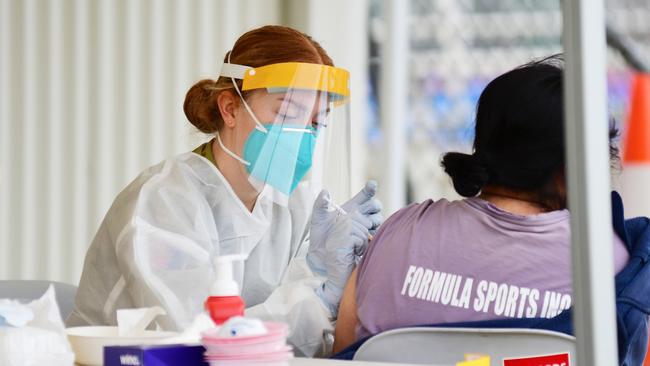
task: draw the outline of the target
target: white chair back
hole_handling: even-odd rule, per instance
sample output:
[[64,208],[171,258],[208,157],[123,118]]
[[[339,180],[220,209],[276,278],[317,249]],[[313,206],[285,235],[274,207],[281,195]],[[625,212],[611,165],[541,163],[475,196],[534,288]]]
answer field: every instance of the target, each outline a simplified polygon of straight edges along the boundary
[[437,365],[454,365],[459,361],[463,360],[465,354],[471,353],[490,355],[492,365],[501,365],[504,358],[532,356],[569,352],[571,359],[571,364],[575,364],[575,338],[562,333],[550,331],[533,329],[489,328],[448,328],[414,327],[396,329],[384,332],[374,336],[364,343],[355,353],[354,360],[364,361],[385,362]]

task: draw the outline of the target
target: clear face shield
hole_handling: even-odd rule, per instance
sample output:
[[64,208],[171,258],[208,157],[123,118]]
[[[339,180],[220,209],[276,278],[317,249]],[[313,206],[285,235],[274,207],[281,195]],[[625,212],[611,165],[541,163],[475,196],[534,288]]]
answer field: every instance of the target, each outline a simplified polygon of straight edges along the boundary
[[[275,64],[254,68],[227,63],[222,68],[221,76],[230,77],[246,111],[253,123],[248,129],[239,128],[237,133],[233,132],[229,141],[223,141],[221,132],[216,138],[224,151],[239,161],[250,185],[259,193],[271,198],[278,204],[287,205],[294,194],[309,195],[304,199],[313,198],[325,185],[335,200],[348,199],[350,194],[349,73],[343,69],[317,64],[291,62]],[[245,101],[242,95],[242,91],[252,91]],[[241,91],[234,79],[243,80]]]

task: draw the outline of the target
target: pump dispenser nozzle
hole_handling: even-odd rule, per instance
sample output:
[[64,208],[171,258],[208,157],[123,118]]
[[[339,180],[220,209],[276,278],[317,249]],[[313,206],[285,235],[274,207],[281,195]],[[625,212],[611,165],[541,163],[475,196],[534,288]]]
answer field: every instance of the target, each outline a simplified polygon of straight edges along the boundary
[[233,270],[233,262],[238,261],[243,261],[247,259],[247,255],[228,255],[215,257],[213,261],[215,279],[210,289],[210,295],[205,303],[205,307],[208,312],[216,324],[222,324],[231,317],[236,316],[243,316],[244,312],[245,304],[240,296],[239,285],[234,279]]
[[234,280],[233,269],[233,262],[238,261],[243,261],[247,259],[246,255],[240,254],[242,255],[227,255],[214,257],[213,265],[215,276],[215,280],[210,289],[210,296],[240,296],[240,291],[238,283]]

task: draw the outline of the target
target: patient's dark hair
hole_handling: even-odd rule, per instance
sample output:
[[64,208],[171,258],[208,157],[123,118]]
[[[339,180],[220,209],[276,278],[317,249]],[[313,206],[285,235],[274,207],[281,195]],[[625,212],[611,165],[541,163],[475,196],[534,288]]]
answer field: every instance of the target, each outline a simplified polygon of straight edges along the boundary
[[[557,183],[557,177],[563,178],[565,165],[564,146],[563,65],[561,56],[556,55],[523,65],[500,76],[489,83],[480,96],[477,107],[473,155],[451,151],[443,156],[442,165],[452,179],[455,190],[463,197],[475,197],[487,185],[501,187],[534,195],[538,203],[552,210],[566,207],[565,197]],[[618,160],[618,149],[610,143],[610,154],[613,162]],[[613,123],[610,129],[610,140],[617,136]]]

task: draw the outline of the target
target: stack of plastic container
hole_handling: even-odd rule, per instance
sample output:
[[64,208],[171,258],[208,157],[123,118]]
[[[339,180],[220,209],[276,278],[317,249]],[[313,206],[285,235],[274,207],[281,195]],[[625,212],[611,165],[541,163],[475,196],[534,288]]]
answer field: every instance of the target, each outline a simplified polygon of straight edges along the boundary
[[288,327],[285,323],[267,322],[263,322],[266,329],[266,334],[246,335],[228,334],[224,334],[223,329],[215,329],[204,332],[202,336],[202,343],[206,349],[205,358],[208,363],[212,366],[225,366],[261,363],[268,365],[288,365],[289,360],[293,358],[293,352],[291,346],[287,345],[286,339],[288,335]]

